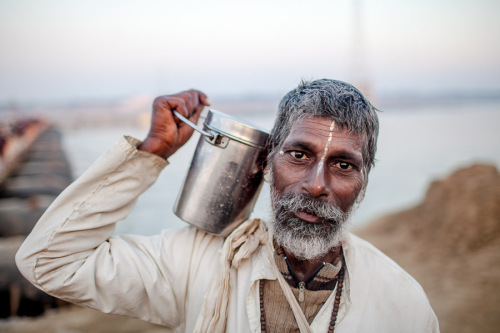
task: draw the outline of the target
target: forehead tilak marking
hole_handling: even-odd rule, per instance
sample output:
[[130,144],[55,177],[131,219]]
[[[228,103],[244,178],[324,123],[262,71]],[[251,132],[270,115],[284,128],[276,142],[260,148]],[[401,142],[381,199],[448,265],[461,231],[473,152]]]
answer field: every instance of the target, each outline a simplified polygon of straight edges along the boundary
[[322,157],[321,158],[319,162],[317,170],[317,175],[315,176],[319,177],[320,173],[323,171],[324,163],[328,150],[329,147],[331,143],[333,135],[333,131],[335,128],[335,122],[333,119],[332,121],[329,128],[329,134],[327,142],[326,142]]

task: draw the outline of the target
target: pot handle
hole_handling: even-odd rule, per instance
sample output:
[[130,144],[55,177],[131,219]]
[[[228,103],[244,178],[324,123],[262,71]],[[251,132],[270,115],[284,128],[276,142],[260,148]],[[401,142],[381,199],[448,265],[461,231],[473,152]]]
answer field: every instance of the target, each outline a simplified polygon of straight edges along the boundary
[[180,113],[175,110],[173,110],[173,113],[182,121],[195,130],[201,134],[207,137],[211,140],[213,140],[214,139],[214,135],[210,133],[205,131],[180,114]]

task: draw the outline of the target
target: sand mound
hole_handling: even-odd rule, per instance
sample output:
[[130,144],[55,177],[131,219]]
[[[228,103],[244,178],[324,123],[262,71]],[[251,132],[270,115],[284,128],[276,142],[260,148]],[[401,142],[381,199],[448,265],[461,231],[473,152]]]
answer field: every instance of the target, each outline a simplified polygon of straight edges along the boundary
[[426,291],[439,319],[442,332],[497,332],[500,325],[500,310],[497,306],[500,302],[500,174],[494,166],[475,165],[457,171],[444,180],[436,181],[432,183],[423,202],[415,207],[380,219],[355,233],[368,240],[391,257],[414,276],[422,285]]

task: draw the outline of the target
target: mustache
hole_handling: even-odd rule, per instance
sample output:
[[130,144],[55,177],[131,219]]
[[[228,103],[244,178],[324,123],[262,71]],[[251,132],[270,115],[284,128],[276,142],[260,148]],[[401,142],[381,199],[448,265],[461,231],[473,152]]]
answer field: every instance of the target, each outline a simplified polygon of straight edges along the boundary
[[347,214],[342,211],[339,207],[334,204],[321,200],[311,198],[306,194],[287,194],[275,199],[275,209],[284,213],[287,212],[293,212],[302,211],[313,214],[332,223],[345,220]]

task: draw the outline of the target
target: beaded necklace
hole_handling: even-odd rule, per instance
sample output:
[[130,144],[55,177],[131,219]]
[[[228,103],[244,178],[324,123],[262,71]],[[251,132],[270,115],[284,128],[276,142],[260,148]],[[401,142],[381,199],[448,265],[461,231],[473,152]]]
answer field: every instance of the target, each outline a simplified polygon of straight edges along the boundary
[[[329,323],[328,333],[334,333],[336,321],[339,309],[343,286],[344,278],[344,264],[340,270],[337,277],[337,289],[334,302],[334,305],[330,319],[330,325]],[[260,311],[261,333],[266,333],[266,322],[264,306],[264,280],[259,280],[259,289]],[[285,256],[285,260],[288,266],[291,274],[296,276],[292,269],[290,270],[290,264]],[[314,272],[313,277],[319,272],[324,265],[324,263]],[[300,282],[299,286],[305,287],[306,282]],[[280,248],[278,251],[279,254],[283,254],[283,250]]]

